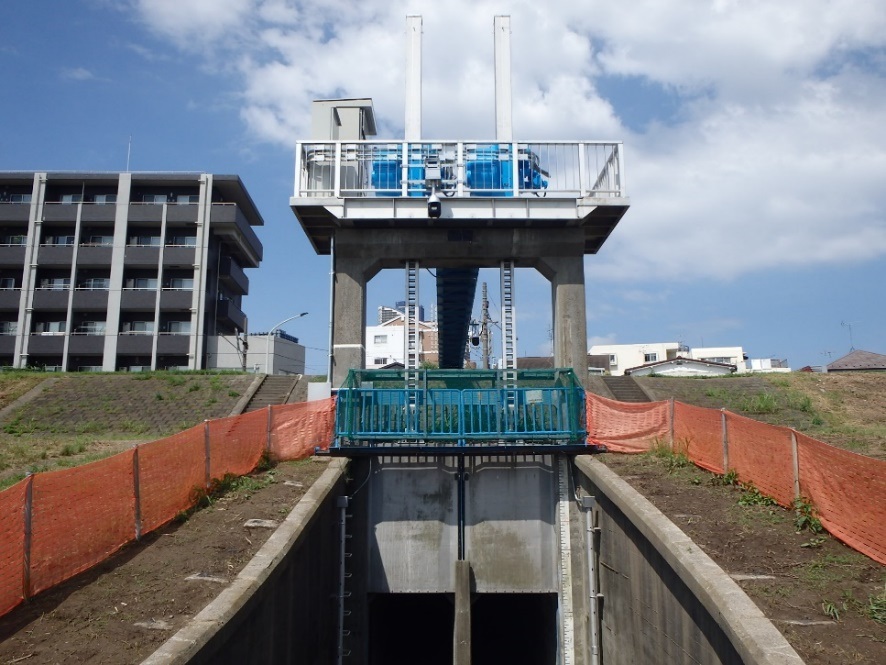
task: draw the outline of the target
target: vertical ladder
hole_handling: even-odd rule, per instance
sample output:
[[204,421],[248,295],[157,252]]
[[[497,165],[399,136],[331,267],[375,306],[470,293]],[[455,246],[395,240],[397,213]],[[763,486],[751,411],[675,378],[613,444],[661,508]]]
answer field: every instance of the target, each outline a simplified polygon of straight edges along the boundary
[[339,511],[339,585],[337,597],[338,613],[338,622],[337,651],[336,665],[343,665],[344,659],[352,653],[346,647],[346,641],[351,634],[346,625],[350,612],[346,607],[347,600],[351,594],[347,586],[347,582],[350,578],[351,574],[348,569],[347,562],[351,555],[346,544],[350,538],[348,531],[348,520],[349,496],[339,496],[336,503]]
[[515,265],[513,260],[501,261],[501,300],[502,357],[501,361],[505,386],[510,387],[516,387],[516,327],[514,301],[514,277]]
[[418,387],[418,376],[420,349],[418,325],[419,315],[419,261],[406,261],[406,303],[404,315],[404,364],[406,372],[406,389],[414,389]]
[[559,594],[560,616],[560,658],[558,662],[564,665],[573,665],[575,661],[575,624],[573,594],[572,555],[570,525],[570,504],[572,498],[569,485],[570,461],[566,455],[558,455],[556,459],[558,464],[558,493],[557,502],[560,549]]

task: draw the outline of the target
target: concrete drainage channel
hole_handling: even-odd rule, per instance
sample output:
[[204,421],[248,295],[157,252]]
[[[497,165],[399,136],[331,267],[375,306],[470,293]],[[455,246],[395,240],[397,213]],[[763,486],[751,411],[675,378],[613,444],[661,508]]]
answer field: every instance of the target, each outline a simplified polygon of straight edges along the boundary
[[[445,486],[452,480],[446,461],[414,461],[394,473],[381,462],[335,460],[231,585],[187,625],[144,661],[143,665],[191,663],[272,663],[349,664],[534,662],[539,665],[649,663],[756,663],[768,665],[802,664],[802,660],[738,585],[657,509],[602,464],[589,457],[578,457],[568,468],[568,519],[553,490],[548,500],[552,507],[538,510],[541,528],[559,530],[564,519],[570,523],[568,546],[562,539],[542,537],[540,548],[527,547],[534,559],[556,569],[540,576],[536,592],[516,581],[511,587],[496,581],[494,593],[485,588],[484,556],[497,568],[505,568],[518,544],[507,541],[507,529],[485,514],[487,532],[481,529],[479,508],[468,502],[468,522],[473,514],[478,523],[468,526],[469,602],[458,601],[449,537],[453,526],[448,514],[434,515],[426,509],[439,505],[445,514],[454,501]],[[480,498],[487,492],[528,491],[517,466],[497,465],[491,474],[487,463],[474,471]],[[538,470],[559,466],[547,458],[535,462],[531,477],[545,480],[538,485],[546,492],[557,486]],[[548,588],[547,578],[561,580],[570,578],[570,590]],[[417,588],[416,580],[430,580],[422,588],[400,589],[397,576]],[[565,599],[572,608],[568,632],[564,632]],[[506,497],[501,505],[527,505],[520,497]],[[342,559],[341,534],[346,533],[347,557]],[[380,542],[387,534],[397,534],[395,543]],[[485,537],[494,523],[499,539]],[[563,548],[572,555],[564,569]],[[346,470],[354,480],[346,484]]]

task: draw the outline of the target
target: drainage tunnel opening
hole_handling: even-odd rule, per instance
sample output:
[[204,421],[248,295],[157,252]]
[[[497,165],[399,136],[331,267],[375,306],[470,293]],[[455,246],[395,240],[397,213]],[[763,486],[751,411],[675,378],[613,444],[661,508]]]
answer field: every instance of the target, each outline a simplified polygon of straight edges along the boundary
[[453,655],[454,603],[451,597],[444,594],[417,593],[413,594],[371,594],[368,600],[369,620],[369,665],[393,665],[421,663],[425,665],[452,665]]
[[504,663],[511,665],[527,664],[538,665],[555,665],[557,661],[557,594],[476,594],[471,609],[472,665],[490,665]]

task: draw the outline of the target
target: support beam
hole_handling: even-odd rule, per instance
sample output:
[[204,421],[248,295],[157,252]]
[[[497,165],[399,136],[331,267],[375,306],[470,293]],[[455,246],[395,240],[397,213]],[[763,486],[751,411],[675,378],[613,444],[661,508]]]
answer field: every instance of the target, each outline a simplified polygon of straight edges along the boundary
[[556,367],[572,367],[582,385],[587,386],[587,335],[584,266],[583,257],[579,256],[545,257],[541,260],[540,271],[551,281],[554,340],[554,363]]
[[334,258],[333,301],[333,321],[331,359],[332,387],[336,389],[341,386],[347,377],[349,369],[365,368],[366,284],[373,274],[370,260],[351,257],[344,257],[338,252]]
[[458,559],[455,563],[454,575],[455,579],[455,608],[453,646],[453,664],[458,665],[471,665],[471,605],[470,562]]

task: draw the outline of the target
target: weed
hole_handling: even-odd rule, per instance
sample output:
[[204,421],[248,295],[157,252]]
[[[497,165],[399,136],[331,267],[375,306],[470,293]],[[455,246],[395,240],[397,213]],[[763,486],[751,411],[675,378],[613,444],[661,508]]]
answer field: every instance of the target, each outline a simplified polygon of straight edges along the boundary
[[188,388],[188,392],[195,392],[201,389],[201,386],[197,383],[192,383]]
[[[841,609],[833,602],[825,600],[822,604],[822,610],[824,614],[830,618],[835,621],[840,621],[840,613]],[[841,607],[844,611],[846,608],[844,602]]]
[[812,418],[811,424],[814,426],[819,427],[824,426],[825,422],[823,418],[817,415]]
[[213,397],[212,397],[207,400],[206,405],[209,406],[213,405],[214,404],[218,402],[217,398]]
[[826,540],[826,537],[822,536],[814,536],[807,541],[801,544],[800,547],[813,549],[820,548]]
[[751,506],[755,505],[766,506],[776,506],[777,502],[770,497],[763,494],[751,483],[741,485],[742,494],[737,503],[742,506]]
[[165,377],[165,379],[170,386],[177,387],[182,385],[187,381],[186,377],[176,374],[170,374]]
[[815,534],[822,533],[824,529],[820,521],[816,516],[816,512],[814,507],[810,500],[804,497],[799,497],[794,500],[793,505],[795,512],[795,520],[794,524],[798,533],[807,530]]
[[772,393],[765,392],[761,392],[749,397],[744,397],[740,402],[739,407],[741,411],[754,414],[768,414],[777,412],[779,408],[778,402]]
[[64,445],[60,452],[60,456],[71,456],[82,453],[86,450],[86,444],[82,442],[76,443],[69,443]]
[[132,379],[138,381],[144,381],[152,379],[152,374],[149,372],[136,372],[132,374]]
[[265,450],[262,454],[260,458],[256,467],[256,470],[261,472],[270,470],[276,466],[276,464],[271,455],[269,451]]
[[240,395],[240,393],[236,391],[232,390],[229,390],[228,392],[228,396],[231,397],[239,397]]
[[736,470],[732,469],[725,474],[714,474],[709,481],[709,484],[715,486],[735,486],[739,485],[738,474]]
[[880,595],[870,597],[868,604],[864,609],[863,614],[877,623],[886,624],[886,587]]
[[163,401],[164,400],[164,396],[160,393],[159,392],[155,394],[155,399],[159,401]]

